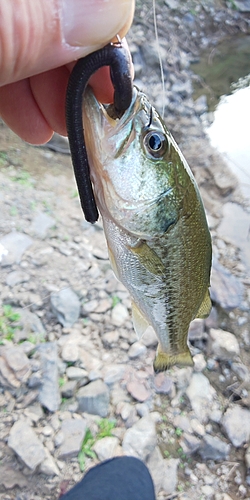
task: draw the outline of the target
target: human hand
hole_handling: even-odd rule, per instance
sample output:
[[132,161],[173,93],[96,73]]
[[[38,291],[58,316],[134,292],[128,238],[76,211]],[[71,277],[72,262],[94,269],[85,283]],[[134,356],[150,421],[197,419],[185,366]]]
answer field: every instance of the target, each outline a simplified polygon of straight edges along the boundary
[[[100,48],[115,38],[117,33],[121,37],[125,36],[132,22],[134,6],[134,0],[14,0],[8,1],[0,0],[0,115],[9,127],[23,139],[33,144],[40,144],[48,141],[55,131],[62,135],[66,135],[65,117],[64,113],[66,89],[72,62]],[[98,99],[104,102],[110,102],[113,94],[108,68],[102,68],[91,78],[91,84]],[[103,86],[98,85],[101,80]]]

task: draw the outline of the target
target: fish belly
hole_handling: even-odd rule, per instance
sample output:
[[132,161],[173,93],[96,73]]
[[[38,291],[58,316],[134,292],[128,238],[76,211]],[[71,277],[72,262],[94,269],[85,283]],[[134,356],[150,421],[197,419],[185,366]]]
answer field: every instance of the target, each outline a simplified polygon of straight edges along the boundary
[[117,277],[124,285],[131,295],[134,324],[137,331],[141,335],[149,324],[153,327],[157,336],[159,343],[154,365],[156,371],[165,370],[173,365],[193,365],[192,358],[187,343],[188,331],[190,323],[196,316],[206,317],[209,313],[211,308],[211,303],[208,291],[211,261],[211,242],[206,223],[204,212],[197,202],[197,209],[194,208],[192,215],[187,222],[185,217],[180,217],[176,224],[170,230],[160,237],[147,242],[139,240],[126,232],[109,219],[104,220],[104,225],[112,266]]

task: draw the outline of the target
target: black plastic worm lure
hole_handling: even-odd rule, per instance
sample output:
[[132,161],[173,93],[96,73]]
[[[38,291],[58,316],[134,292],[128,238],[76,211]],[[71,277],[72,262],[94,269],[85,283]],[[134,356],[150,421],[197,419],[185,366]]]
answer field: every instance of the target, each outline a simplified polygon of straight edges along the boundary
[[106,66],[110,66],[110,74],[114,89],[114,106],[118,117],[130,106],[132,98],[132,81],[130,73],[130,64],[128,54],[125,48],[119,43],[110,44],[101,49],[96,51],[81,59],[77,62],[70,76],[66,96],[66,123],[69,142],[73,166],[81,203],[85,218],[88,222],[95,223],[98,218],[98,212],[91,183],[89,166],[84,136],[82,113],[82,103],[84,91],[92,74],[96,72],[100,67]]

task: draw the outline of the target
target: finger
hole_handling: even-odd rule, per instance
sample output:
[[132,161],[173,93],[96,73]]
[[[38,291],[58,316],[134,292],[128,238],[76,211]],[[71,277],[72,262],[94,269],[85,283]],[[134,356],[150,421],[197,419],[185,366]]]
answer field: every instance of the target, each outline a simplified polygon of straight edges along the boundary
[[0,81],[1,85],[19,80],[63,65],[87,54],[105,45],[118,33],[121,37],[127,32],[132,21],[134,5],[134,0],[52,0],[0,0]]
[[47,122],[54,131],[62,135],[67,135],[65,119],[65,101],[67,84],[68,82],[69,72],[67,68],[64,66],[43,73],[30,78],[30,84],[33,95],[39,107]]
[[18,135],[24,140],[33,144],[41,144],[48,141],[51,138],[53,131],[47,122],[39,108],[33,96],[28,79],[26,79],[19,82],[7,85],[0,89],[0,102],[1,116],[7,125]]

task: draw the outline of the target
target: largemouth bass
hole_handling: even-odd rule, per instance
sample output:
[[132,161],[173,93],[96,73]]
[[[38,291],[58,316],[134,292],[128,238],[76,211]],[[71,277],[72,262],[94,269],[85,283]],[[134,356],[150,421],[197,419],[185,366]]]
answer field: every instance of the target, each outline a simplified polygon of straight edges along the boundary
[[134,87],[132,103],[120,119],[112,117],[112,106],[101,105],[89,89],[84,95],[83,114],[85,138],[96,202],[101,213],[112,267],[116,276],[126,287],[132,298],[132,313],[135,330],[140,338],[149,324],[154,328],[159,341],[154,365],[155,371],[163,371],[176,364],[182,366],[194,364],[187,342],[190,321],[197,317],[206,317],[212,308],[209,294],[211,259],[211,241],[203,205],[195,179],[183,155],[157,112],[150,104],[145,94]]

